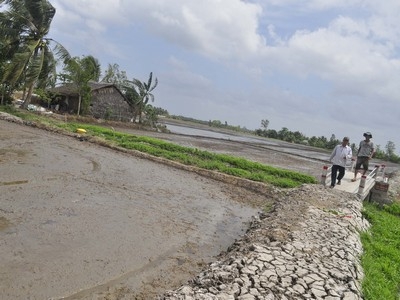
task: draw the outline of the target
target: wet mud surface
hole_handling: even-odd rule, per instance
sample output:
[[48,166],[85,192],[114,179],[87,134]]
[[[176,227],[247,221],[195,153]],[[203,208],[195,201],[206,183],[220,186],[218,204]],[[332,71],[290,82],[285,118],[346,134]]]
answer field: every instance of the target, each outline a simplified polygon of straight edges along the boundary
[[189,172],[65,136],[26,126],[0,120],[0,237],[0,254],[2,261],[0,272],[0,287],[3,299],[113,299],[120,294],[146,299],[185,281],[243,234],[252,218],[260,209],[271,201],[268,197],[239,188]]

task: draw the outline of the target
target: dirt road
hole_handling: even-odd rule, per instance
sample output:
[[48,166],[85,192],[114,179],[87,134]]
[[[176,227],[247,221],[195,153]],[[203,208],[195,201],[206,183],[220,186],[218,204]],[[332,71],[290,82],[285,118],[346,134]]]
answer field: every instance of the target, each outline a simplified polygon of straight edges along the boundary
[[144,299],[184,282],[196,273],[244,232],[251,217],[270,201],[266,197],[182,170],[105,148],[70,137],[50,133],[43,130],[0,120],[0,255],[1,259],[0,278],[1,299],[114,299],[121,295],[135,295]]

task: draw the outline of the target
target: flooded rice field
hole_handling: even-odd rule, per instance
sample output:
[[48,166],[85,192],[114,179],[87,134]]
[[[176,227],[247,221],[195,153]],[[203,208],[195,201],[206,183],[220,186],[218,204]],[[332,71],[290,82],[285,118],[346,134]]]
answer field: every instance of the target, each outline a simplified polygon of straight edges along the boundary
[[262,197],[192,173],[78,140],[74,138],[50,133],[42,130],[0,120],[0,254],[2,261],[0,272],[0,287],[2,299],[105,299],[110,295],[116,295],[122,291],[126,295],[152,295],[185,281],[227,247],[246,230],[248,222],[257,214],[261,203],[267,201]]

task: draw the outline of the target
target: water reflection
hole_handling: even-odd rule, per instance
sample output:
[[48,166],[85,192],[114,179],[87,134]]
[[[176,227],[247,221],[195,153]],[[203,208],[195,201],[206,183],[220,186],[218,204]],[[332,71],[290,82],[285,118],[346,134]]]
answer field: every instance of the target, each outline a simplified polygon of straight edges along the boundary
[[[316,148],[304,145],[290,143],[278,140],[270,139],[233,132],[232,134],[213,131],[212,130],[200,129],[170,124],[166,123],[168,129],[173,133],[194,136],[208,137],[234,141],[243,142],[250,144],[264,146],[268,148],[274,149],[306,158],[323,162],[329,164],[328,160],[330,155],[330,150]],[[399,165],[392,163],[379,160],[374,160],[370,162],[371,166],[382,164],[385,164],[387,172],[393,172],[393,170],[399,170]],[[348,164],[351,164],[350,160]]]
[[245,136],[237,134],[231,133],[233,134],[219,132],[208,130],[188,127],[176,125],[166,124],[168,129],[173,133],[194,136],[198,136],[215,138],[229,140],[245,142],[251,142],[264,143],[270,145],[280,145],[276,142],[256,137],[249,136]]

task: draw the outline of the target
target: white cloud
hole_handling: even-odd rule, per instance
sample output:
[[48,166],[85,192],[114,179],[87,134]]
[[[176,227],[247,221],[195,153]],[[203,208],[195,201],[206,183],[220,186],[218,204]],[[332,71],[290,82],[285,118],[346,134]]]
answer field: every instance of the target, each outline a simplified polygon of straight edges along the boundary
[[[258,19],[262,8],[258,5],[246,3],[240,0],[200,1],[190,0],[192,1],[151,1],[139,4],[139,10],[142,15],[135,14],[136,17],[145,18],[148,26],[147,29],[154,34],[159,35],[164,39],[182,46],[191,51],[195,51],[207,56],[219,59],[231,58],[247,52],[253,53],[263,45],[264,41],[262,37],[257,33]],[[154,8],[154,2],[158,3]]]
[[[206,119],[223,119],[238,125],[258,127],[261,119],[271,119],[271,126],[284,126],[294,130],[301,129],[305,134],[328,135],[338,130],[337,135],[351,127],[354,132],[369,130],[385,135],[383,143],[398,135],[396,130],[386,129],[393,123],[394,128],[399,117],[400,45],[400,3],[396,0],[381,1],[369,0],[254,0],[250,1],[230,0],[143,0],[78,0],[60,1],[52,1],[57,10],[53,31],[60,42],[74,51],[74,56],[91,54],[100,59],[103,66],[109,63],[121,62],[120,68],[135,76],[153,71],[160,81],[155,98],[169,110],[185,111],[188,115]],[[338,116],[345,120],[344,125],[337,121]]]
[[308,9],[319,10],[325,10],[337,8],[343,8],[352,7],[356,8],[358,7],[362,7],[363,5],[364,0],[313,0],[309,1],[307,0],[303,2]]
[[65,1],[56,0],[51,3],[57,8],[63,6],[70,14],[74,14],[82,16],[85,20],[96,20],[105,24],[112,22],[112,23],[121,24],[125,23],[127,20],[123,16],[123,8],[120,1],[116,0],[106,0],[102,1],[90,0],[70,0],[66,3]]

